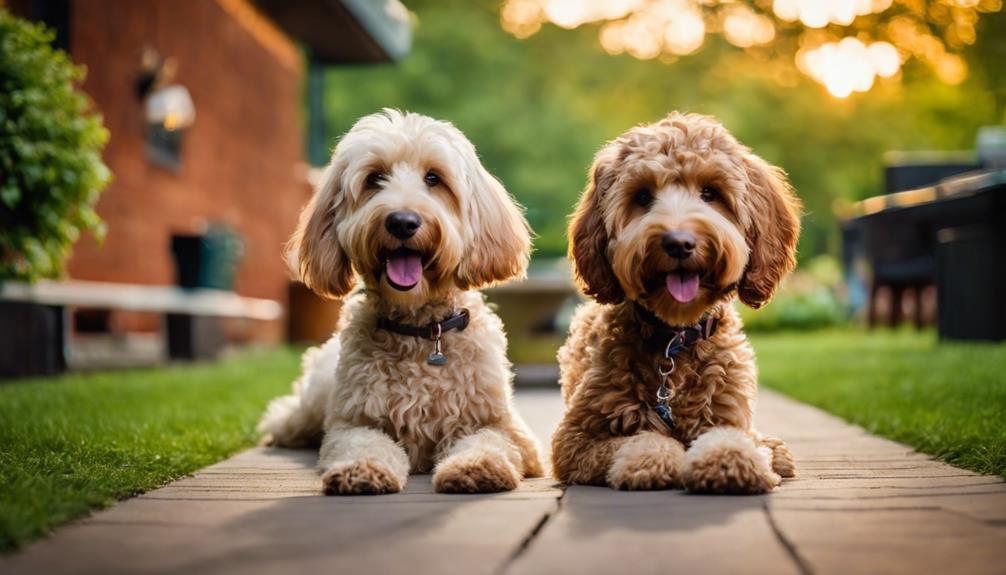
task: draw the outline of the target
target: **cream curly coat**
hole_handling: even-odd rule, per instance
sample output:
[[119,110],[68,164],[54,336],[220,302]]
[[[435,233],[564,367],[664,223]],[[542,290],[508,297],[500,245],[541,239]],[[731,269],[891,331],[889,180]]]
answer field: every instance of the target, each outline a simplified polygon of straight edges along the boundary
[[[452,125],[415,114],[388,110],[361,119],[337,146],[323,182],[303,213],[291,245],[291,258],[305,283],[324,296],[343,297],[353,288],[355,270],[364,287],[346,300],[336,333],[325,345],[305,352],[302,377],[294,384],[294,394],[273,400],[258,426],[271,444],[285,446],[321,445],[319,463],[326,494],[389,493],[403,489],[409,473],[433,472],[434,487],[441,492],[482,492],[514,489],[522,477],[542,475],[536,442],[512,406],[511,372],[503,326],[475,288],[525,274],[530,246],[529,230],[519,208],[499,183],[482,167],[470,142]],[[449,364],[437,367],[426,362],[432,342],[376,328],[379,316],[416,327],[443,320],[462,308],[468,310],[471,318],[466,330],[444,332],[442,343]],[[409,290],[391,284],[386,253],[403,247],[422,255],[422,277]],[[403,209],[418,215],[422,222],[414,236],[403,241],[386,230],[386,217]]]

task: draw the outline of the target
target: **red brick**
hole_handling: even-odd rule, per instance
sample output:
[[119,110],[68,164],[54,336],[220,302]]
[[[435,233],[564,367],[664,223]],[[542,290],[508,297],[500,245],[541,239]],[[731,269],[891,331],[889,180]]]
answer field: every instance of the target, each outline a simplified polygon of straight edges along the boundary
[[[91,95],[112,136],[103,156],[115,178],[101,198],[97,208],[109,229],[103,246],[86,236],[78,243],[68,267],[71,278],[149,284],[170,284],[175,279],[170,251],[170,234],[197,231],[202,223],[215,220],[230,225],[245,237],[245,256],[236,280],[237,293],[286,301],[288,276],[282,257],[282,246],[293,229],[298,211],[310,195],[302,171],[301,62],[285,59],[215,1],[203,0],[76,0],[71,7],[71,54],[74,61],[87,67],[89,73],[83,88]],[[134,89],[145,45],[178,62],[177,82],[190,90],[196,109],[196,122],[185,134],[180,168],[175,174],[146,160],[144,108]],[[265,338],[274,339],[282,332],[277,324],[260,331]]]

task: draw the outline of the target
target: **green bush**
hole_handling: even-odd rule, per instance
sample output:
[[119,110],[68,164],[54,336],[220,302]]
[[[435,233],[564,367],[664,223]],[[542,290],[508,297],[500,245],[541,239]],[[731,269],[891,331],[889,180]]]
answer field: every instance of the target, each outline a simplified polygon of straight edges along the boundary
[[762,309],[756,311],[741,305],[740,310],[747,331],[810,330],[841,324],[848,321],[849,316],[847,308],[842,302],[838,295],[841,288],[841,275],[839,263],[829,256],[818,256],[803,266],[785,281],[772,301]]
[[70,249],[83,229],[101,239],[105,229],[93,206],[111,177],[101,158],[101,152],[108,138],[100,116],[94,112],[89,98],[76,88],[86,75],[84,69],[73,65],[66,54],[49,46],[54,35],[43,27],[16,18],[0,9],[0,279],[31,280],[59,275]]

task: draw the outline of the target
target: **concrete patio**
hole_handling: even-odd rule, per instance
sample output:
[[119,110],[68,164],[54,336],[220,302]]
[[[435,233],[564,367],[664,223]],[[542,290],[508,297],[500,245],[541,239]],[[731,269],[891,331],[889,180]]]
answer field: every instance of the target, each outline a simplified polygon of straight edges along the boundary
[[[529,480],[512,493],[468,496],[433,494],[428,476],[413,477],[404,493],[379,497],[321,497],[312,452],[254,448],[176,482],[59,529],[52,536],[0,560],[1,573],[390,573],[574,573],[581,574],[697,572],[722,573],[1003,573],[1006,565],[1006,484],[997,477],[981,476],[940,463],[899,444],[876,437],[831,416],[768,391],[762,393],[758,416],[760,429],[786,440],[798,460],[798,476],[770,495],[757,497],[688,496],[679,491],[628,493],[588,487],[559,488],[551,479]],[[530,390],[517,393],[518,406],[545,445],[562,412],[558,391]]]

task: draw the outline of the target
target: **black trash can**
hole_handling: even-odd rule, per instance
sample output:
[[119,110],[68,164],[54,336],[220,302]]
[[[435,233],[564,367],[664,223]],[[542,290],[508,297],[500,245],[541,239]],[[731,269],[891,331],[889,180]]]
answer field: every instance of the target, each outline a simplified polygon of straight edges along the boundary
[[[232,290],[237,269],[243,250],[243,244],[238,234],[227,227],[213,225],[205,234],[172,236],[172,251],[176,266],[176,285],[190,289],[209,289]],[[168,314],[166,324],[168,351],[169,358],[185,360],[206,360],[218,358],[227,343],[223,320],[217,317],[182,314]]]
[[1006,339],[1006,300],[1003,296],[1006,291],[1006,269],[1004,265],[1003,232],[987,224],[974,225],[941,229],[938,233],[937,263],[938,277],[939,337],[948,340],[987,340],[998,341]]
[[194,235],[172,235],[172,251],[176,266],[176,284],[185,288],[206,288],[226,290],[232,290],[238,264],[242,256],[243,244],[237,233],[223,227],[212,227],[207,233]]

